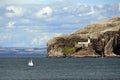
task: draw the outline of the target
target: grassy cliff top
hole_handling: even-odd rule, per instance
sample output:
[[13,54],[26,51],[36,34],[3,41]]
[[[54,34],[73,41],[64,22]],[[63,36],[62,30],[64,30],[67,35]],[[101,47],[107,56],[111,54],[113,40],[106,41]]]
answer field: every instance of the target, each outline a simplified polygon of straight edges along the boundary
[[89,37],[93,38],[97,38],[100,34],[102,34],[107,31],[116,31],[120,29],[120,16],[116,17],[115,17],[108,20],[106,20],[99,22],[91,24],[87,26],[72,33],[71,35],[77,35],[81,37],[81,38],[85,38],[89,36]]

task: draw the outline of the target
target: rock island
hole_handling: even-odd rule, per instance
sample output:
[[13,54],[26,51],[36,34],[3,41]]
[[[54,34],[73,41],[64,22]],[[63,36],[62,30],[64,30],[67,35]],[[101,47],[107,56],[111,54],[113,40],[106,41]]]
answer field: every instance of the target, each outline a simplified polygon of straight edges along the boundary
[[48,41],[47,46],[47,57],[120,57],[120,16],[112,18],[111,19],[95,23],[89,25],[81,29],[74,32],[69,35],[63,34],[59,36],[53,38]]

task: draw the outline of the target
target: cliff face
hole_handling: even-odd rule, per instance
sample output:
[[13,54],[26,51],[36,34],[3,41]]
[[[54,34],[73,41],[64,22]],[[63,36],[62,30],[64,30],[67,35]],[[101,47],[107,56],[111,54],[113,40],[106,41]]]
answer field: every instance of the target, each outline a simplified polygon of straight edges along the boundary
[[[55,37],[49,40],[47,44],[47,57],[101,57],[99,56],[108,57],[120,56],[120,25],[120,17],[116,17],[108,20],[92,24],[89,25],[82,29],[76,31],[69,35],[66,35],[64,34],[57,37]],[[88,42],[87,41],[89,37],[91,41],[86,47],[84,44],[85,44],[84,42]],[[78,44],[78,42],[82,42],[84,43],[83,45],[82,45]]]
[[118,31],[108,31],[103,34],[102,34],[98,37],[99,38],[93,41],[93,45],[94,47],[93,48],[97,54],[101,54],[99,55],[109,57],[120,55],[120,50],[119,52],[120,47],[118,46],[120,46],[119,41],[120,43],[120,33],[119,35],[120,30],[116,30]]

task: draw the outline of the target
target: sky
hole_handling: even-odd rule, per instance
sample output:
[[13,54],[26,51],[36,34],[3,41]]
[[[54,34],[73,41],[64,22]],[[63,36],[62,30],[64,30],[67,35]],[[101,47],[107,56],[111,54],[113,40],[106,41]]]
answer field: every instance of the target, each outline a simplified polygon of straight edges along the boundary
[[52,38],[56,36],[58,36],[62,34],[69,34],[78,29],[82,28],[87,25],[89,24],[103,20],[105,20],[116,16],[120,16],[120,0],[0,0],[0,47],[37,47],[39,48],[46,47],[47,41]]
[[110,4],[119,3],[120,1],[120,0],[0,0],[1,3],[0,4],[3,4],[1,5],[6,4],[50,4],[56,2],[63,2],[65,1],[70,2],[68,1],[72,2],[75,2],[83,4]]

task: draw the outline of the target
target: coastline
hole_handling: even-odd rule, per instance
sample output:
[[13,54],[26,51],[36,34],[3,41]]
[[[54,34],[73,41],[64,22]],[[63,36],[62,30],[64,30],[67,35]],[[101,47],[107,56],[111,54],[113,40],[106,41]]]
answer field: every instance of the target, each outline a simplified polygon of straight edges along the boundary
[[87,56],[83,56],[79,55],[81,56],[46,56],[46,58],[120,58],[120,55],[114,56],[104,56],[106,57],[99,56],[95,56],[91,55]]

